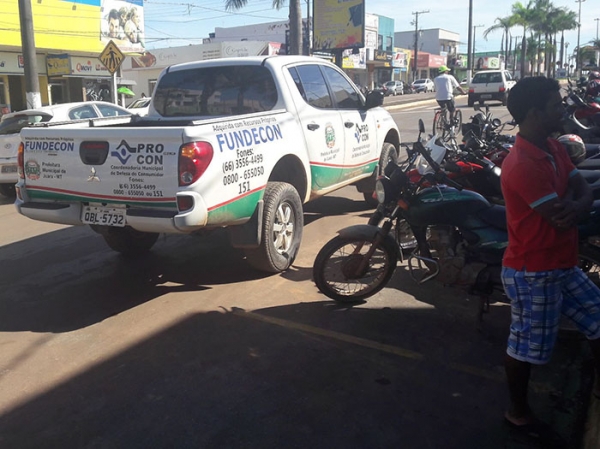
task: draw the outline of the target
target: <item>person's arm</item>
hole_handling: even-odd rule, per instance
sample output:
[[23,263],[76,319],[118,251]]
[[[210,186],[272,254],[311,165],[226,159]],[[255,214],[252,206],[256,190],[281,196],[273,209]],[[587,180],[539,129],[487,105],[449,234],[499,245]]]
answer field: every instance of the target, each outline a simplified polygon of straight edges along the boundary
[[574,173],[569,180],[569,189],[564,198],[560,199],[557,195],[550,198],[540,204],[533,207],[534,210],[541,215],[554,227],[558,229],[566,229],[576,225],[579,220],[589,211],[593,201],[593,194],[587,182],[578,171]]
[[462,88],[454,76],[452,76],[452,83],[455,88],[459,90],[459,91],[462,95],[466,95],[466,91]]

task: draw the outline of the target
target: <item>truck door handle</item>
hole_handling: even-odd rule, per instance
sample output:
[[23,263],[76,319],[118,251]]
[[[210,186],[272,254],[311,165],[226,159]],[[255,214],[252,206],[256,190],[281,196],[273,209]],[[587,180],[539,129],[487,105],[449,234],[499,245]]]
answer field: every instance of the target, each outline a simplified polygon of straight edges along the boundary
[[354,125],[354,123],[350,122],[345,122],[344,124],[346,128],[352,128]]
[[313,131],[319,128],[321,126],[317,124],[312,123],[314,124],[308,124],[307,127],[309,130]]

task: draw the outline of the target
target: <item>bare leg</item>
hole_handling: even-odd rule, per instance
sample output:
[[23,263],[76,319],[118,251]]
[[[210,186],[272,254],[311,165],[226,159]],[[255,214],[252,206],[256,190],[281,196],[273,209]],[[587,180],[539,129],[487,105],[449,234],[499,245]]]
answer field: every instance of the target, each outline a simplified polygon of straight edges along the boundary
[[506,416],[513,424],[520,425],[528,424],[533,419],[528,402],[528,386],[531,369],[531,363],[519,361],[506,354],[505,363],[505,370],[507,378],[511,404],[511,409],[507,412]]

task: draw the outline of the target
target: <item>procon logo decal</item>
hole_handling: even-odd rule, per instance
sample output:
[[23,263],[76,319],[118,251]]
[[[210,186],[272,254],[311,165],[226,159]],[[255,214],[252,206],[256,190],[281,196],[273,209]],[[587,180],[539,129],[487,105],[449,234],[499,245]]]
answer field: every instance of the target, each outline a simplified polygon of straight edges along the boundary
[[132,156],[135,156],[135,160],[138,164],[155,165],[162,164],[163,162],[164,144],[143,143],[131,144],[124,140],[122,140],[115,150],[111,151],[111,156],[115,157],[124,165],[129,161]]

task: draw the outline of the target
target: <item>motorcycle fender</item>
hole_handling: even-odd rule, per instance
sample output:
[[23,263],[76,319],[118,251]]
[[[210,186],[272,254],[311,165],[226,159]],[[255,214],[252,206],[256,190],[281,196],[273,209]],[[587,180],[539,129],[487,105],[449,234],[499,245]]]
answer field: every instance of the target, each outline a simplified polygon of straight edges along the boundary
[[[344,228],[338,231],[339,235],[344,238],[354,238],[372,241],[381,229],[377,226],[365,224],[355,225]],[[392,234],[387,234],[385,238],[395,250],[397,258],[400,262],[403,262],[403,255],[400,247],[395,240]]]

